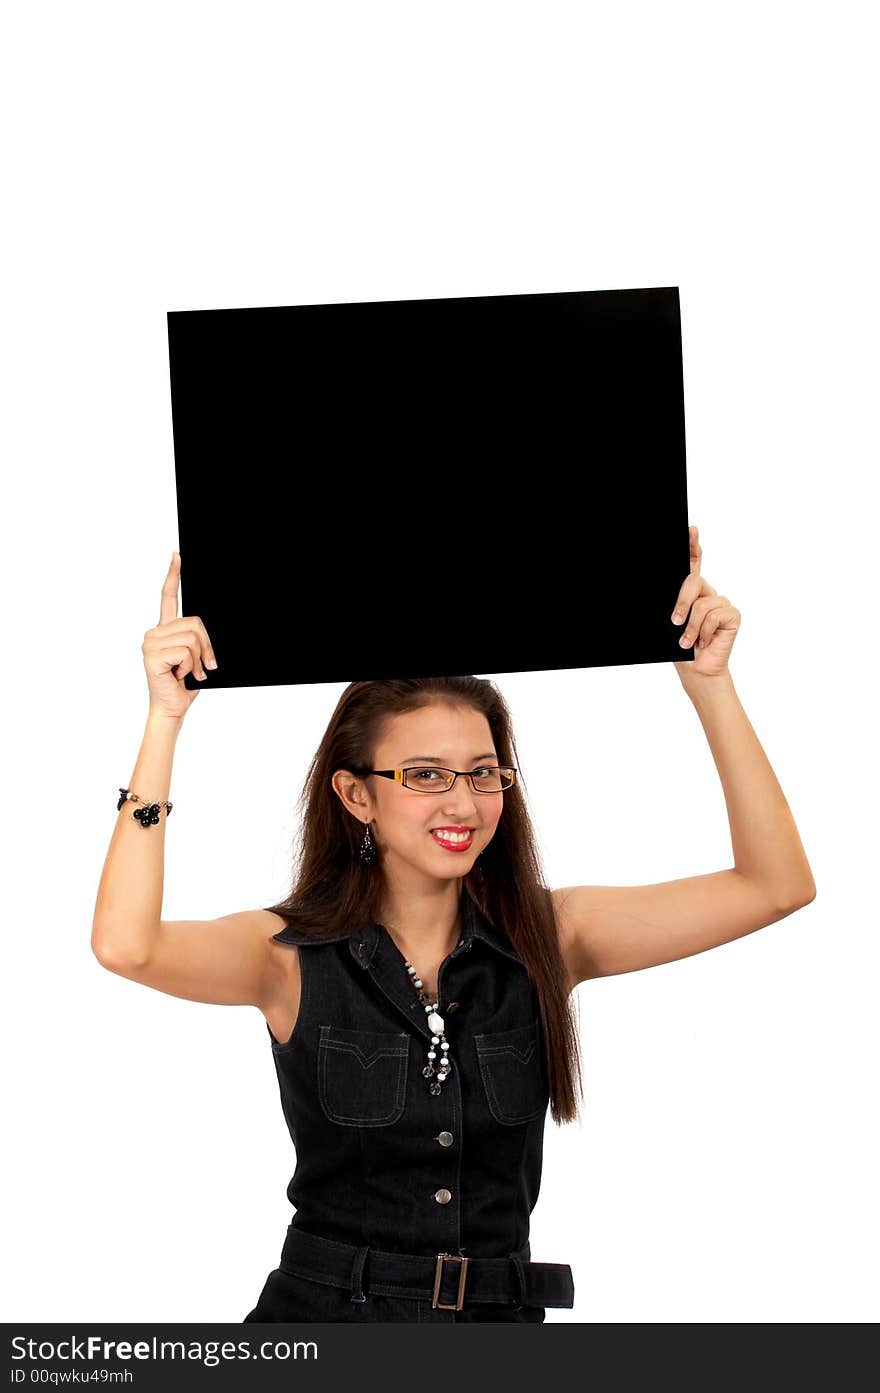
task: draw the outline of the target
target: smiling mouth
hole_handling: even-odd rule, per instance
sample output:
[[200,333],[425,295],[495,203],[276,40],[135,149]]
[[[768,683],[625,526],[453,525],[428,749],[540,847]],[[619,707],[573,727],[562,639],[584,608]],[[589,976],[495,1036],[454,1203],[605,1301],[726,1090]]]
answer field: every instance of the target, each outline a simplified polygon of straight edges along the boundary
[[440,829],[431,829],[430,836],[445,848],[456,850],[468,849],[473,840],[473,829],[454,830]]

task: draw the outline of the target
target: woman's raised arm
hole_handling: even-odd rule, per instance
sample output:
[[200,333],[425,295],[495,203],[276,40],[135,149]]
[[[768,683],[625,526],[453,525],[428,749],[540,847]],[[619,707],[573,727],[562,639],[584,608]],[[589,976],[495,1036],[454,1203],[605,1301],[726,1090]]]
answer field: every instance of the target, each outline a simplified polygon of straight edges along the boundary
[[[298,995],[298,954],[271,940],[285,922],[268,910],[247,910],[211,920],[162,920],[166,811],[160,812],[158,822],[144,827],[133,815],[144,803],[121,802],[98,890],[90,946],[100,962],[110,970],[158,990],[189,999],[218,1004],[250,1004],[274,1011],[277,1002],[283,1029]],[[175,553],[162,589],[159,625],[145,634],[142,648],[150,695],[149,713],[130,788],[143,801],[163,805],[168,799],[175,746],[186,713],[200,692],[187,690],[183,677],[192,670],[202,680],[205,666],[217,667],[206,628],[199,617],[177,618],[181,558]]]
[[[561,945],[572,985],[592,977],[630,972],[680,959],[728,942],[789,915],[815,898],[815,884],[791,809],[735,690],[727,662],[740,625],[740,611],[708,584],[701,573],[702,550],[696,526],[689,527],[691,569],[680,590],[672,616],[673,622],[686,622],[680,641],[682,648],[694,648],[694,660],[673,663],[702,724],[722,785],[731,833],[734,865],[711,873],[647,885],[625,886],[569,886],[552,891]],[[687,842],[688,826],[681,827],[682,844]]]

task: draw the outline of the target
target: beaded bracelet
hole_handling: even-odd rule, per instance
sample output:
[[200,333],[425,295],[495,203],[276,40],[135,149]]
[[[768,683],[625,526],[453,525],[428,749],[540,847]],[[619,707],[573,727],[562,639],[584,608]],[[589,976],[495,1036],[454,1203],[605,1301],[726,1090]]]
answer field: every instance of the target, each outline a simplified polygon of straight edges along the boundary
[[159,820],[160,809],[164,806],[166,810],[166,819],[172,809],[173,804],[167,800],[163,803],[156,802],[148,803],[128,789],[119,787],[120,798],[117,803],[117,812],[121,809],[125,800],[130,800],[145,803],[143,808],[134,810],[132,815],[134,819],[139,821],[143,828],[158,824]]

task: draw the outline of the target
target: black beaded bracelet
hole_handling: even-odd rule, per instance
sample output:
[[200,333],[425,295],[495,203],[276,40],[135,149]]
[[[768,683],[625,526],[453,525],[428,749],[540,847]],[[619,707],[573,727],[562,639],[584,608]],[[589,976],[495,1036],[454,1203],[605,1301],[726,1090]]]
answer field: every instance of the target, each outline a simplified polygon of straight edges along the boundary
[[124,802],[130,800],[145,803],[143,808],[134,810],[132,815],[134,819],[139,821],[143,828],[158,824],[161,807],[165,807],[167,817],[172,809],[173,805],[170,801],[147,803],[128,789],[119,787],[120,798],[117,803],[117,811],[121,810]]

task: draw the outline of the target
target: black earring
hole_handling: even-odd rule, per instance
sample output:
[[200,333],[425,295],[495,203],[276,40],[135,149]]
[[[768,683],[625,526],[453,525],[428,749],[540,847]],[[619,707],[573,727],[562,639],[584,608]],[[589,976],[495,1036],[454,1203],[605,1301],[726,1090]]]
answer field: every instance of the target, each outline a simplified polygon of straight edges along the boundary
[[360,857],[363,863],[370,864],[376,859],[376,848],[371,834],[369,822],[367,823],[364,836],[360,848]]

